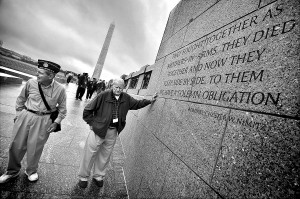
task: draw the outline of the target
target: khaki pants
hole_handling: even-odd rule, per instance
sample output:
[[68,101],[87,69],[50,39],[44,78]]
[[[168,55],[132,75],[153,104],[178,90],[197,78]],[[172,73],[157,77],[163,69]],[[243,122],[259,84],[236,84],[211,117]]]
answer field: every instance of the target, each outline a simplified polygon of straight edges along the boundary
[[10,146],[9,151],[8,163],[7,172],[9,175],[18,173],[21,168],[21,162],[26,152],[27,152],[27,165],[26,172],[30,175],[37,172],[38,164],[40,158],[45,144],[49,136],[46,130],[50,126],[52,122],[49,115],[40,116],[30,112],[26,110],[22,110],[15,123],[13,129],[13,140]]
[[98,178],[103,179],[105,175],[112,151],[116,142],[117,135],[117,131],[114,127],[114,129],[108,129],[107,132],[105,139],[103,139],[98,136],[92,131],[91,130],[86,141],[80,166],[79,170],[79,174],[78,174],[80,179],[83,180],[87,181],[90,175],[90,173],[93,167],[93,178],[100,179]]

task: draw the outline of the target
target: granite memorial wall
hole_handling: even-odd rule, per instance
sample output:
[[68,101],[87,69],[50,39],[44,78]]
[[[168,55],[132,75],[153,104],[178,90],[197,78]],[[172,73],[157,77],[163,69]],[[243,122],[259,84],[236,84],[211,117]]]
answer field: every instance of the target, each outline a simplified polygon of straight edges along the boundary
[[[300,139],[299,110],[300,94],[299,39],[300,31],[299,24],[300,4],[298,0],[222,0],[218,1],[198,0],[182,0],[170,14],[154,65],[142,67],[140,71],[128,75],[126,91],[136,98],[148,98],[157,91],[159,97],[155,103],[143,109],[129,112],[125,129],[120,135],[125,155],[124,172],[130,198],[296,198],[300,193],[299,183],[300,163]],[[141,89],[144,75],[151,72],[151,77],[147,89]],[[130,82],[134,78],[138,80],[135,88],[129,88]]]

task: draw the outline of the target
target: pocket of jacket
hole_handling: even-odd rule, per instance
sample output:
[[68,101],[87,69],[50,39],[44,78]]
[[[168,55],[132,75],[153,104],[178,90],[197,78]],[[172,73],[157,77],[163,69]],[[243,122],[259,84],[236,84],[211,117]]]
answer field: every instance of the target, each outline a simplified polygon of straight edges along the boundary
[[91,123],[92,128],[94,132],[98,132],[102,130],[104,129],[102,128],[104,128],[106,124],[106,120],[107,120],[106,118],[100,119],[94,118]]

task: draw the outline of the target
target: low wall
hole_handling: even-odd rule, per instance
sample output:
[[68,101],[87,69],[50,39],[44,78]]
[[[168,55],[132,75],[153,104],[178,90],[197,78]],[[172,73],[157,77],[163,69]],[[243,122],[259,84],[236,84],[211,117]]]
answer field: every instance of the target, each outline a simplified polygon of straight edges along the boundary
[[[25,62],[21,61],[8,57],[1,55],[0,56],[0,66],[6,67],[7,68],[11,70],[0,68],[0,72],[6,73],[12,75],[20,77],[24,79],[24,81],[28,81],[33,76],[35,77],[37,73],[37,65],[30,64]],[[66,77],[64,73],[62,72],[60,72],[56,74],[55,80],[62,84],[66,83]],[[13,71],[15,70],[16,72]]]
[[1,55],[0,56],[0,65],[11,69],[14,70],[31,75],[36,76],[36,73],[37,65],[30,64],[25,62],[8,57]]

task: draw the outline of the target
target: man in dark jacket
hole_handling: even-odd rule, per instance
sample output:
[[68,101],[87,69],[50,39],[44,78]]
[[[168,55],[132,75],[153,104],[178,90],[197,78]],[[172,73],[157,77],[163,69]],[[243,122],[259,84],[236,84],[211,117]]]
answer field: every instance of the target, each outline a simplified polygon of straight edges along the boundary
[[87,73],[83,73],[83,74],[79,76],[78,81],[78,87],[76,93],[76,100],[80,99],[81,100],[82,100],[82,96],[84,95],[86,88],[88,79],[87,81],[88,74]]
[[87,104],[83,112],[83,118],[91,128],[91,131],[86,141],[84,151],[79,170],[79,186],[83,188],[87,188],[87,182],[91,172],[92,167],[93,169],[93,180],[97,186],[102,187],[103,185],[103,180],[106,173],[106,169],[109,162],[110,156],[116,141],[118,134],[124,129],[126,121],[126,116],[129,110],[136,110],[144,107],[152,103],[156,100],[157,94],[154,95],[151,100],[144,99],[142,100],[137,100],[126,93],[122,92],[124,88],[124,81],[121,79],[114,79],[111,90],[107,90],[97,95],[97,97],[93,98],[91,102]]

